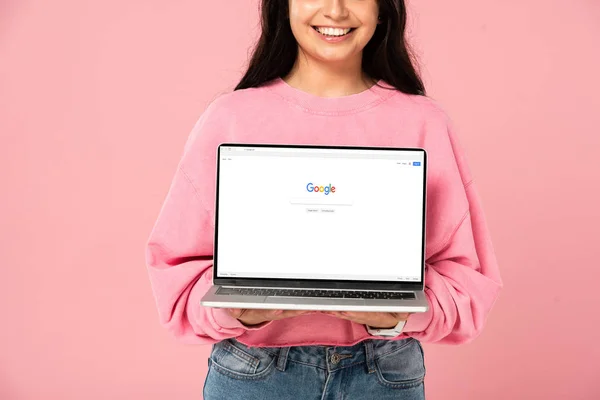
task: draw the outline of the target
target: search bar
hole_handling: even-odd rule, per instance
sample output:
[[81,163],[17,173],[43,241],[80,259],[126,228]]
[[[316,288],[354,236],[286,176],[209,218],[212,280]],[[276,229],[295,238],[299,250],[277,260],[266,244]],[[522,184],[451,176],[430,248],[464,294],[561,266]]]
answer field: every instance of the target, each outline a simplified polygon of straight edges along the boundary
[[292,205],[300,205],[323,206],[352,206],[354,201],[334,198],[330,199],[325,199],[322,197],[318,198],[293,198],[289,200]]

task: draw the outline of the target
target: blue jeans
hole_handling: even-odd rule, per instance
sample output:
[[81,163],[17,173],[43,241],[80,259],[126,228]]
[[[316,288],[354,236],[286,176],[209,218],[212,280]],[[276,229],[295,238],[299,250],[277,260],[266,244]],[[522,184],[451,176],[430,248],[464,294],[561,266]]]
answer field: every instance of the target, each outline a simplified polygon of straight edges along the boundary
[[422,347],[417,340],[410,338],[395,341],[381,340],[368,340],[353,346],[345,347],[310,346],[271,348],[246,346],[234,339],[224,340],[214,345],[208,362],[209,369],[204,386],[204,400],[238,399],[251,400],[341,400],[386,400],[391,399],[424,400],[424,385],[425,367]]

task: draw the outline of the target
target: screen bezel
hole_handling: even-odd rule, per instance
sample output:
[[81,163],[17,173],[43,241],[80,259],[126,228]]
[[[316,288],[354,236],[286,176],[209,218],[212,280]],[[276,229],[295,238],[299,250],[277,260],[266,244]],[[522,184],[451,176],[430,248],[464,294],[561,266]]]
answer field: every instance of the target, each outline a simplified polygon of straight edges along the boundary
[[[300,145],[262,144],[240,143],[223,143],[218,146],[217,151],[215,210],[215,220],[213,262],[213,284],[224,286],[265,287],[339,289],[362,290],[423,290],[424,286],[425,265],[427,182],[427,151],[422,148],[369,147],[349,146]],[[229,278],[218,277],[218,249],[219,203],[220,169],[221,150],[225,147],[233,147],[302,149],[347,150],[371,150],[380,151],[419,152],[423,154],[423,195],[422,228],[421,272],[419,281],[385,281],[301,279],[267,278]]]

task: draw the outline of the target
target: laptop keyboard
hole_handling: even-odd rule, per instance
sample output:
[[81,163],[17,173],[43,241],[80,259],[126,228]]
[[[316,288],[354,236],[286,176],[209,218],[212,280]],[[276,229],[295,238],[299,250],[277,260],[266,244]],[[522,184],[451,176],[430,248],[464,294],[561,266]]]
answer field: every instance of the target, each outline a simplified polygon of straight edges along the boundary
[[268,296],[303,297],[326,298],[345,298],[368,299],[385,299],[396,300],[415,299],[415,294],[411,292],[390,292],[368,291],[329,290],[307,289],[279,289],[257,288],[229,288],[221,287],[216,294],[224,295]]

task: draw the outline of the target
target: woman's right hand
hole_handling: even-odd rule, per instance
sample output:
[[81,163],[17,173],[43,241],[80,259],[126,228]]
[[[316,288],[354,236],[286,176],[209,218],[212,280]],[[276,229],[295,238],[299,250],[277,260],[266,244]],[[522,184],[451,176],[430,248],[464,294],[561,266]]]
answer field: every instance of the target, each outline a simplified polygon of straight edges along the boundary
[[310,311],[298,310],[274,310],[252,309],[227,309],[228,313],[233,317],[237,319],[246,326],[250,327],[270,321],[293,317],[310,313]]

